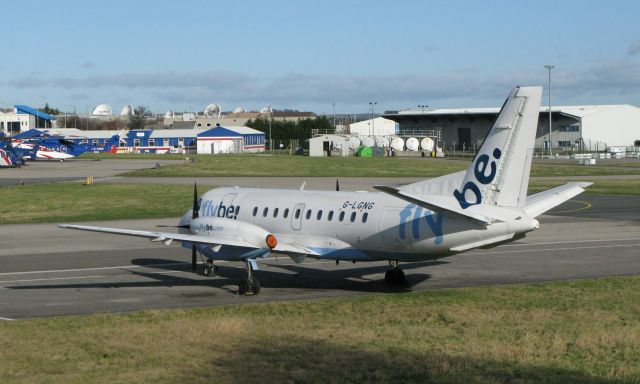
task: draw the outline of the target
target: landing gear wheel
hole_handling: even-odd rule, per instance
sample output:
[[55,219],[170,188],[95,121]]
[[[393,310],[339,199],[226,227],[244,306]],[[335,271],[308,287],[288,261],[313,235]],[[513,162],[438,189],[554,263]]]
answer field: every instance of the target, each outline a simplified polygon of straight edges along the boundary
[[393,269],[387,270],[385,274],[385,282],[390,285],[401,285],[405,283],[406,282],[406,278],[404,272],[399,268],[395,268]]
[[259,294],[260,290],[260,284],[259,280],[254,277],[250,277],[252,278],[240,280],[238,293],[241,295],[255,295]]
[[210,266],[205,264],[204,268],[203,269],[203,275],[206,276],[212,276],[210,275],[214,274],[214,268],[213,268]]

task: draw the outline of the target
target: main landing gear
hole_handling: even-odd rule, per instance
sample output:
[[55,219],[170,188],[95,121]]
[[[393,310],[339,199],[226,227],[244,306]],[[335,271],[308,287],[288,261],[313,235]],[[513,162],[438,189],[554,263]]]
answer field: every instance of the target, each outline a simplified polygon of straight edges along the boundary
[[240,280],[238,293],[241,295],[255,295],[259,294],[260,290],[260,283],[258,279],[253,275],[253,269],[251,263],[248,259],[244,259],[246,267],[247,273],[247,278]]
[[389,264],[392,269],[387,270],[385,274],[385,282],[390,285],[400,285],[405,284],[406,280],[404,272],[398,266],[398,261],[393,262],[389,259]]
[[204,276],[215,276],[218,270],[218,267],[214,265],[213,260],[207,258],[203,260],[203,270],[202,272]]

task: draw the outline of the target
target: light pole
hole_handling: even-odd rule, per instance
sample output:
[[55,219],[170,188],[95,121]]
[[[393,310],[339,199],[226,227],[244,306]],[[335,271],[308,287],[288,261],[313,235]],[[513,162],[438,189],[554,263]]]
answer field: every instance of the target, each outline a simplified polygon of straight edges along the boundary
[[272,144],[272,121],[271,123],[272,117],[272,109],[270,105],[268,106],[269,118],[269,147],[271,151],[272,153],[273,151]]
[[374,113],[374,108],[377,103],[377,102],[373,101],[375,102],[369,102],[370,107],[371,111],[370,126],[370,136],[373,135],[375,135],[374,118],[375,118]]
[[333,112],[333,117],[334,133],[337,127],[336,126],[336,114],[335,109],[336,103],[334,102],[332,102]]
[[543,66],[548,70],[548,106],[549,112],[548,110],[549,116],[548,115],[549,120],[549,152],[550,158],[552,155],[552,122],[551,99],[551,70],[556,67],[553,65],[547,65]]

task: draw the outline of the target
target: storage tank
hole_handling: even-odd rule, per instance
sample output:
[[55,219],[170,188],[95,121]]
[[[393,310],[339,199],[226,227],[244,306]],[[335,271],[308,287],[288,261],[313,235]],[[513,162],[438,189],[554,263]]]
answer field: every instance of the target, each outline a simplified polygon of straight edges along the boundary
[[352,136],[351,138],[350,136],[348,143],[349,149],[353,151],[357,150],[360,146],[361,142],[359,138],[354,136]]
[[426,137],[422,139],[420,143],[420,146],[423,151],[431,152],[434,150],[435,144],[432,138],[428,137]]
[[392,137],[390,144],[391,148],[395,151],[403,151],[404,149],[404,139],[403,139],[399,137],[394,137],[393,139]]
[[361,141],[361,145],[367,147],[372,147],[375,145],[375,141],[373,137],[369,136],[364,136]]
[[413,137],[411,137],[407,139],[405,144],[408,151],[418,151],[420,146],[419,144],[420,144],[417,138]]
[[375,143],[376,147],[387,148],[389,147],[390,143],[390,141],[388,137],[384,136],[376,136],[375,139]]

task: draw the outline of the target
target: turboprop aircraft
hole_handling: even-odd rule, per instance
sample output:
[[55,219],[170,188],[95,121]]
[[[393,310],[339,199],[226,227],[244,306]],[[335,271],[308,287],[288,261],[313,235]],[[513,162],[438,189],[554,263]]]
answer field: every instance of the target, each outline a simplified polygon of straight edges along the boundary
[[570,183],[527,197],[527,190],[542,91],[542,87],[516,87],[509,95],[497,119],[467,170],[399,187],[374,186],[379,192],[314,191],[252,188],[219,188],[208,191],[200,200],[194,187],[193,207],[179,220],[178,233],[111,228],[64,224],[59,227],[142,237],[168,245],[175,241],[192,249],[192,264],[195,271],[197,251],[204,257],[204,275],[212,274],[215,260],[232,260],[245,262],[247,277],[239,282],[239,294],[258,294],[261,284],[253,273],[258,267],[256,259],[274,253],[289,255],[295,262],[302,262],[305,257],[356,262],[388,260],[391,268],[385,273],[385,281],[390,284],[405,283],[405,274],[399,267],[400,262],[432,260],[480,247],[485,248],[517,240],[539,227],[537,216],[582,192],[591,183]]

